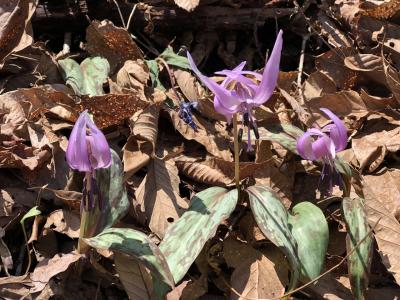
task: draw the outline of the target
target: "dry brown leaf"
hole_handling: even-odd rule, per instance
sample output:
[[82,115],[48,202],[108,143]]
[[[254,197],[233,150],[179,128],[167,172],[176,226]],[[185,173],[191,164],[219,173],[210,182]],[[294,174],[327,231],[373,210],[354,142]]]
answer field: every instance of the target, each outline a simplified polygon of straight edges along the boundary
[[252,244],[261,241],[265,241],[266,239],[265,235],[263,234],[261,230],[258,226],[256,222],[252,213],[251,212],[247,212],[243,218],[242,217],[238,225],[241,233],[249,244]]
[[2,9],[0,13],[0,67],[2,67],[5,58],[12,52],[21,50],[30,45],[33,40],[32,35],[33,35],[31,26],[29,22],[31,17],[35,11],[36,6],[38,2],[37,0],[8,0],[6,5],[2,5]]
[[371,227],[374,227],[375,238],[377,242],[381,258],[383,263],[387,269],[394,277],[397,283],[400,284],[400,224],[387,208],[386,209],[385,203],[382,198],[377,197],[370,187],[364,182],[363,192],[365,200],[365,206],[367,213],[368,221]]
[[193,11],[199,4],[200,2],[200,0],[174,0],[175,4],[181,8],[189,12]]
[[158,124],[160,109],[160,105],[156,104],[152,104],[142,111],[137,118],[132,127],[132,133],[124,147],[123,159],[124,165],[125,178],[129,178],[131,176],[144,166],[148,164],[154,155],[158,133]]
[[50,259],[44,259],[43,261],[39,262],[34,271],[31,275],[30,278],[33,284],[33,286],[30,291],[31,293],[35,293],[43,290],[50,279],[54,276],[67,270],[70,265],[75,262],[79,260],[82,256],[82,255],[75,252],[73,252],[66,254],[56,255]]
[[353,41],[346,34],[341,31],[333,20],[329,18],[323,10],[319,10],[318,13],[318,23],[320,26],[322,35],[327,36],[329,45],[330,44],[336,48],[342,47],[344,48],[353,46]]
[[116,76],[116,81],[118,85],[122,88],[137,90],[144,90],[144,87],[149,79],[150,75],[149,74],[149,70],[143,59],[138,59],[134,61],[132,60],[126,60],[123,66],[118,72]]
[[400,150],[399,137],[400,139],[400,128],[394,125],[389,124],[386,120],[378,119],[367,122],[362,132],[360,132],[353,137],[352,147],[355,155],[359,163],[361,170],[365,170],[369,172],[374,172],[382,162],[387,152],[395,152]]
[[311,74],[304,83],[303,92],[305,100],[309,100],[314,98],[319,97],[325,94],[333,93],[337,91],[336,85],[332,79],[324,73],[320,71],[316,71]]
[[114,253],[115,267],[126,292],[131,300],[150,300],[152,291],[152,283],[150,274],[147,270],[139,261],[132,257],[125,255],[121,253]]
[[376,7],[372,8],[366,8],[362,14],[365,15],[380,19],[386,19],[390,18],[396,14],[400,9],[400,1],[398,0],[388,0],[384,1],[380,1],[378,6],[377,4]]
[[54,211],[49,215],[45,224],[43,228],[51,229],[60,233],[65,234],[71,238],[78,238],[79,236],[80,220],[79,215],[74,213],[74,212],[62,209]]
[[360,6],[360,0],[335,0],[335,4],[338,9],[339,9],[340,17],[349,25],[353,25],[353,20],[360,12],[361,11]]
[[322,299],[333,300],[349,300],[353,298],[350,288],[349,279],[346,277],[340,277],[338,280],[335,276],[328,272],[328,274],[319,279],[315,284],[309,286],[309,289],[315,297],[318,297]]
[[140,49],[132,39],[128,31],[122,28],[114,26],[113,22],[106,20],[102,21],[93,21],[86,31],[86,38],[87,42],[86,49],[92,56],[100,56],[106,58],[110,65],[110,74],[112,74],[118,70],[123,65],[125,61],[130,60],[143,59]]
[[198,159],[183,155],[181,155],[173,159],[180,173],[198,182],[208,184],[214,186],[222,186],[224,187],[230,184],[232,184],[233,180],[230,176],[225,175],[222,171],[218,169],[213,161]]
[[[285,286],[288,281],[286,268],[286,274],[282,262],[274,261],[260,252],[254,249],[250,245],[240,242],[233,238],[229,238],[224,241],[224,258],[229,266],[235,268],[231,278],[231,284],[233,288],[244,296],[240,297],[232,292],[230,299],[246,299],[245,297],[260,298],[273,298],[284,294]],[[283,256],[280,258],[283,260]],[[278,265],[280,263],[280,269]]]
[[365,182],[375,195],[390,213],[392,215],[396,217],[400,222],[400,184],[399,186],[400,178],[400,169],[391,168],[377,174],[364,176],[363,178]]
[[20,299],[29,299],[30,290],[29,290],[32,285],[31,281],[28,275],[24,275],[20,276],[0,277],[0,287],[1,285],[0,294],[0,298],[7,300],[13,300],[17,298]]
[[178,112],[171,109],[166,109],[171,119],[174,126],[182,135],[182,136],[188,140],[193,140],[203,145],[209,153],[224,160],[229,161],[233,160],[232,154],[229,148],[229,136],[224,132],[225,126],[219,122],[210,122],[194,115],[193,116],[194,121],[198,128],[197,132],[190,126],[183,121],[179,116]]
[[180,180],[178,174],[178,170],[173,161],[170,160],[166,161],[155,157],[150,164],[146,176],[136,191],[136,198],[142,210],[146,215],[148,223],[150,229],[161,238],[163,237],[168,226],[178,219],[181,214],[187,209],[188,205],[179,195],[179,184]]

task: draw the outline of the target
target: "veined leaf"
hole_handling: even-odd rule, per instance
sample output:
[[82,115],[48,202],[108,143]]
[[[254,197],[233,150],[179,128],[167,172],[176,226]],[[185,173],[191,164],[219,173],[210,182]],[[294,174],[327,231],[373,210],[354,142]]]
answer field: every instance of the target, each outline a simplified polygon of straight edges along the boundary
[[[351,287],[353,294],[356,299],[364,299],[364,294],[368,286],[369,271],[372,257],[372,235],[368,223],[366,213],[365,214],[363,199],[359,198],[354,199],[344,198],[342,204],[343,214],[347,229],[346,244],[348,253],[356,247],[358,243],[362,242],[353,253],[348,258],[348,265]],[[360,241],[365,238],[365,241]]]
[[180,68],[189,70],[191,69],[187,58],[186,56],[182,56],[177,54],[173,51],[172,47],[167,47],[164,51],[160,56],[162,58],[170,65],[175,66]]
[[297,243],[291,233],[288,220],[290,216],[274,191],[267,187],[261,186],[251,186],[248,189],[250,203],[255,219],[263,234],[284,252],[288,258],[292,271],[291,281],[289,285],[290,290],[295,288],[300,274],[300,260],[297,251]]
[[238,199],[236,189],[229,192],[226,189],[218,187],[211,187],[197,194],[192,200],[189,209],[181,216],[179,220],[169,227],[162,242],[160,244],[160,250],[165,256],[176,283],[180,281],[186,273],[208,240],[215,235],[218,225],[232,213],[236,206]]
[[[273,124],[265,128],[259,128],[260,140],[268,140],[272,142],[275,142],[281,145],[281,146],[295,154],[297,154],[296,146],[297,142],[296,138],[305,132],[300,129],[296,127],[289,124]],[[255,139],[255,136],[253,135],[252,139]]]
[[329,240],[329,229],[325,217],[320,208],[309,202],[301,202],[294,206],[288,221],[291,226],[291,232],[297,243],[297,253],[301,263],[301,274],[303,282],[316,278],[321,272],[324,266],[325,256]]
[[104,249],[121,252],[137,259],[142,263],[161,281],[171,287],[174,287],[174,281],[164,256],[158,247],[142,232],[128,228],[109,228],[94,237],[85,239],[86,242],[91,246],[95,248]]
[[38,210],[38,206],[36,206],[32,207],[21,219],[20,222],[23,227],[24,227],[24,223],[26,219],[36,216],[41,214],[41,212],[42,211]]

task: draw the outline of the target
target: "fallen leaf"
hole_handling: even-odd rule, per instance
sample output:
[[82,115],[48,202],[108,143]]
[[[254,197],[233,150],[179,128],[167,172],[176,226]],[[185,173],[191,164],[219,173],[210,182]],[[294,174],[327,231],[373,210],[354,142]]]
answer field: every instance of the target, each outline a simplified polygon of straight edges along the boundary
[[110,74],[114,74],[123,65],[125,61],[130,60],[143,59],[143,57],[140,49],[132,39],[128,31],[122,28],[114,26],[112,22],[107,20],[102,21],[93,21],[88,27],[86,31],[86,38],[87,42],[86,49],[93,56],[100,56],[106,58],[110,64]]
[[83,256],[75,252],[72,252],[67,254],[56,255],[50,259],[44,259],[43,261],[39,262],[34,271],[31,275],[30,278],[32,282],[33,286],[30,290],[31,293],[41,292],[52,277],[67,270],[68,267],[73,263],[79,260]]
[[[235,268],[231,277],[231,284],[234,289],[244,296],[239,298],[235,293],[231,293],[230,299],[246,299],[246,297],[255,298],[273,298],[278,297],[284,294],[286,284],[288,283],[288,270],[283,268],[283,264],[277,260],[273,261],[262,253],[252,248],[252,247],[233,238],[229,238],[224,241],[224,257],[229,267]],[[281,258],[283,259],[283,254]]]
[[65,234],[71,238],[78,238],[79,236],[80,219],[78,214],[76,214],[73,212],[61,209],[52,212],[48,217],[46,222],[43,228],[51,229],[60,233]]
[[187,209],[188,205],[179,195],[179,184],[180,180],[178,176],[178,170],[172,160],[165,161],[155,157],[151,162],[146,176],[136,191],[135,195],[138,202],[141,206],[142,211],[146,214],[150,229],[160,237],[164,237],[165,232],[170,225],[179,219],[179,216]]
[[199,4],[200,0],[174,0],[175,4],[181,8],[189,12],[194,10]]

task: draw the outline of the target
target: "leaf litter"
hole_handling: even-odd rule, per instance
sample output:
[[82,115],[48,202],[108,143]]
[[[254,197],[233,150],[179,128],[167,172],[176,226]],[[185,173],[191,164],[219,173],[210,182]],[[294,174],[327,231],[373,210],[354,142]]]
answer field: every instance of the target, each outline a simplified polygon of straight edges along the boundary
[[[79,10],[68,1],[52,8],[53,1],[23,0],[0,3],[0,299],[67,299],[72,296],[85,299],[277,299],[290,291],[292,299],[396,299],[400,294],[400,176],[399,171],[400,71],[399,1],[263,1],[199,1],[193,0],[159,1],[79,1]],[[189,50],[203,75],[232,68],[246,59],[246,71],[260,71],[280,29],[284,32],[279,78],[271,99],[253,111],[258,131],[250,132],[249,139],[254,150],[246,151],[247,131],[239,144],[241,197],[234,197],[235,175],[235,149],[234,128],[214,108],[213,95],[192,72],[185,53]],[[82,174],[69,168],[65,158],[70,133],[81,112],[87,111],[105,135],[117,161],[123,161],[108,172],[98,173],[96,178],[109,180],[101,189],[108,204],[99,226],[84,230],[100,234],[87,241],[95,248],[84,254],[77,252],[81,229]],[[341,190],[334,188],[330,196],[323,192],[322,163],[300,158],[296,141],[309,127],[323,128],[330,122],[319,108],[327,108],[343,121],[348,132],[347,149],[339,153],[343,185]],[[113,233],[121,244],[112,244],[106,231]],[[319,232],[308,223],[306,215],[319,225]],[[222,85],[223,78],[218,74],[211,79]],[[190,103],[191,110],[183,112],[182,103]],[[255,82],[259,75],[247,76]],[[315,283],[302,287],[315,277]],[[29,217],[32,210],[40,212]]]

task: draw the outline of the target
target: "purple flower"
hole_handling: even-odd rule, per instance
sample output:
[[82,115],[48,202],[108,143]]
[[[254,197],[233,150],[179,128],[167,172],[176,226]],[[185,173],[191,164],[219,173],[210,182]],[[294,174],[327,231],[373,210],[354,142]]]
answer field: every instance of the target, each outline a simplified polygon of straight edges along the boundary
[[67,162],[71,168],[84,172],[91,172],[95,169],[108,167],[111,163],[111,151],[104,135],[93,122],[87,113],[87,111],[83,111],[80,115],[71,133],[68,144],[66,154]]
[[110,166],[112,160],[110,148],[104,135],[93,122],[87,113],[87,111],[83,111],[80,115],[71,133],[68,144],[66,154],[67,162],[71,168],[85,173],[85,177],[83,183],[83,198],[81,204],[81,211],[83,207],[86,211],[94,209],[96,201],[98,203],[101,210],[102,208],[102,198],[99,193],[99,189],[93,174],[95,169],[102,168],[106,168]]
[[323,180],[326,175],[331,179],[330,186],[330,192],[332,189],[332,175],[338,174],[334,162],[337,153],[345,149],[347,145],[347,130],[343,123],[333,112],[326,108],[319,109],[331,119],[333,123],[327,125],[321,129],[316,127],[309,129],[301,136],[297,139],[297,149],[299,154],[303,159],[312,160],[321,160],[324,164],[321,179]]
[[[275,42],[275,44],[269,59],[264,68],[263,75],[250,71],[243,71],[246,62],[243,62],[232,70],[223,70],[215,73],[226,76],[222,83],[218,84],[214,81],[201,73],[198,69],[189,53],[187,55],[190,65],[192,69],[203,83],[214,93],[214,107],[217,112],[225,116],[229,124],[230,123],[234,113],[241,113],[243,116],[243,123],[249,122],[248,137],[250,141],[250,127],[255,128],[255,121],[252,113],[252,109],[261,105],[267,101],[271,97],[276,85],[279,73],[279,69],[282,46],[282,31],[280,31]],[[250,75],[259,81],[259,85],[244,75]]]

